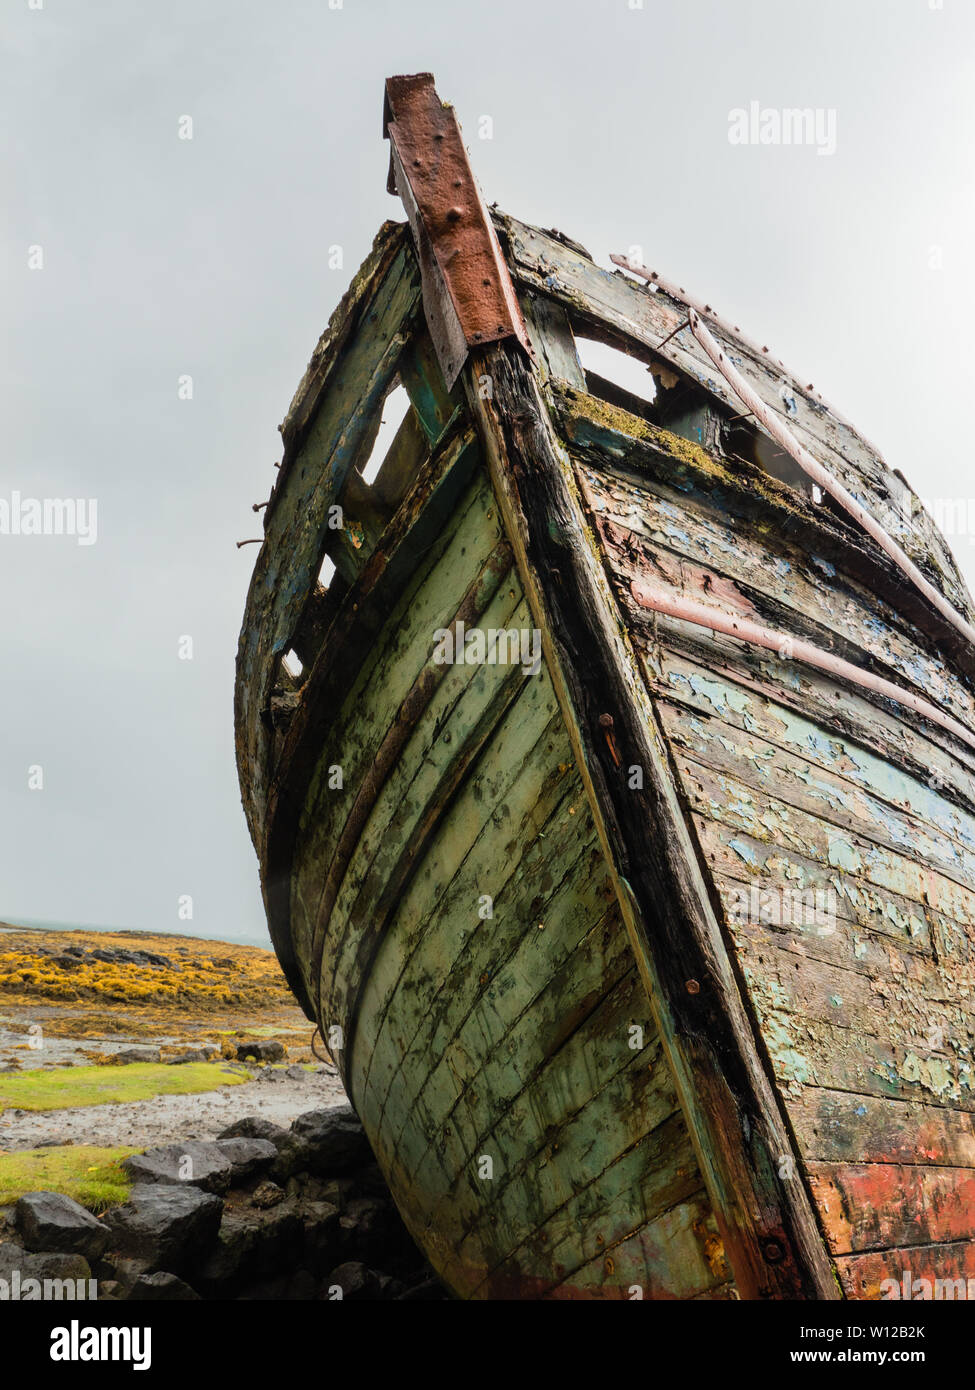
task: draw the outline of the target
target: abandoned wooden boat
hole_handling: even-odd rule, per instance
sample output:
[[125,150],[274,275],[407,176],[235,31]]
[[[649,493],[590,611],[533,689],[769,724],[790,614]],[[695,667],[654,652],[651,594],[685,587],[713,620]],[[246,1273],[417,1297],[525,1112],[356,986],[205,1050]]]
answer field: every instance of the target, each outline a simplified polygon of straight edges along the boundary
[[[452,113],[422,74],[387,82],[384,128],[408,224],[385,224],[319,343],[283,426],[284,454],[269,502],[240,637],[236,707],[239,772],[274,944],[293,991],[328,1043],[407,1225],[459,1298],[872,1298],[915,1280],[975,1277],[975,1156],[972,993],[975,949],[975,822],[972,603],[944,541],[908,486],[820,395],[706,306],[629,259],[606,271],[569,239],[484,208]],[[607,343],[648,368],[649,401],[581,365],[583,341]],[[385,399],[401,385],[410,405],[374,479],[368,469]]]

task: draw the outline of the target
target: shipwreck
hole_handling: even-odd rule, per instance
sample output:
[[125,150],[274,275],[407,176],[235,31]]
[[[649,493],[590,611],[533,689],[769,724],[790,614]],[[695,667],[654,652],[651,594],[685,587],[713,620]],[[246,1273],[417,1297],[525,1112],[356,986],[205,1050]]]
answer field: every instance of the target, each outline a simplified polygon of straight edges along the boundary
[[[458,1298],[832,1299],[882,1297],[887,1279],[975,1276],[975,1156],[972,987],[975,946],[975,656],[972,602],[943,538],[909,486],[821,395],[704,302],[624,256],[604,270],[573,240],[487,207],[474,180],[455,114],[424,74],[388,80],[383,123],[406,223],[386,222],[319,342],[282,427],[284,452],[267,507],[239,644],[235,731],[243,802],[258,855],[271,937],[290,985],[331,1049],[406,1223]],[[582,342],[615,347],[647,369],[643,397],[582,365]],[[374,476],[368,467],[387,396],[402,386],[410,405]]]

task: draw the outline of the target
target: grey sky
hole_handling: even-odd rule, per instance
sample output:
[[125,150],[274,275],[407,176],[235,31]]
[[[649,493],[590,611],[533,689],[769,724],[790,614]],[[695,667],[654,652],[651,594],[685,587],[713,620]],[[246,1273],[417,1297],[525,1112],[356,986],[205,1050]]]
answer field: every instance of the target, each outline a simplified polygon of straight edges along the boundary
[[[384,218],[403,215],[385,189],[387,149],[380,137],[383,78],[428,69],[457,109],[485,196],[526,220],[561,227],[600,260],[639,243],[648,262],[763,340],[852,419],[927,499],[973,496],[965,407],[972,397],[974,6],[969,0],[861,0],[643,0],[494,0],[489,4],[305,0],[42,0],[6,1],[2,21],[4,451],[0,496],[97,498],[97,544],[80,547],[72,537],[0,536],[5,671],[0,739],[0,917],[266,937],[257,870],[240,807],[233,756],[232,683],[237,635],[255,549],[233,543],[261,532],[250,503],[266,498],[280,451],[277,428],[322,326]],[[760,105],[836,110],[836,147],[730,145],[729,111]],[[966,534],[951,540],[971,584],[975,548]],[[179,895],[194,897],[193,922],[178,921]],[[344,247],[344,269],[328,270],[327,248]],[[180,375],[193,375],[193,400],[177,399]],[[28,789],[28,767],[40,764],[44,790]],[[193,637],[194,660],[178,659],[181,635]],[[28,269],[28,247],[40,245],[44,269]],[[177,138],[182,115],[193,117],[193,140]],[[480,116],[493,118],[493,139],[478,139]]]

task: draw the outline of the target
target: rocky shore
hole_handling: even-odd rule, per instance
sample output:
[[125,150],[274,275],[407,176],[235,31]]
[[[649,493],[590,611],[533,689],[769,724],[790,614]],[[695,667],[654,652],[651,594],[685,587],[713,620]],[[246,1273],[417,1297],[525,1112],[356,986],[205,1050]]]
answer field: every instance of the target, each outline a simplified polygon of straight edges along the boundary
[[278,1299],[431,1300],[447,1296],[402,1224],[354,1111],[345,1105],[302,1113],[286,1128],[256,1114],[237,1119],[212,1140],[188,1140],[133,1155],[122,1164],[132,1182],[127,1202],[97,1217],[66,1195],[52,1192],[28,1193],[0,1217],[0,1277],[9,1298],[69,1297],[114,1300]]

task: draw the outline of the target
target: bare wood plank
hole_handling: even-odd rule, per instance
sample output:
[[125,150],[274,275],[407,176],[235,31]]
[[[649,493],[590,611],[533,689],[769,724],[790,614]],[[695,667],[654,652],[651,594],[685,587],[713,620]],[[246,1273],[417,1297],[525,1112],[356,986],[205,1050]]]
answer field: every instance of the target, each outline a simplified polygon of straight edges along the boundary
[[950,1301],[975,1298],[975,1241],[966,1241],[880,1251],[838,1258],[836,1263],[847,1297],[865,1300],[889,1299]]
[[932,1165],[975,1169],[975,1123],[971,1114],[907,1101],[861,1096],[806,1086],[790,1105],[790,1114],[806,1158],[812,1161]]

